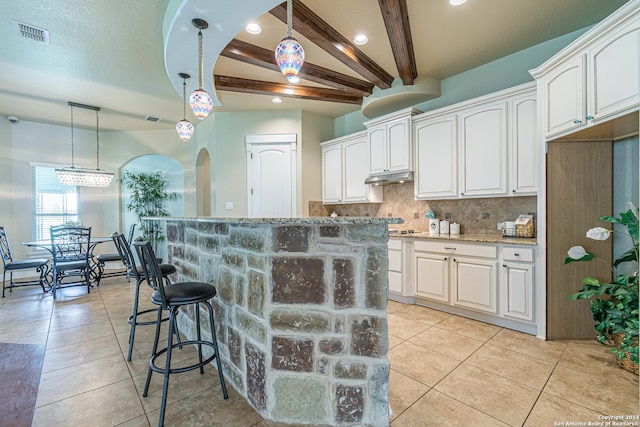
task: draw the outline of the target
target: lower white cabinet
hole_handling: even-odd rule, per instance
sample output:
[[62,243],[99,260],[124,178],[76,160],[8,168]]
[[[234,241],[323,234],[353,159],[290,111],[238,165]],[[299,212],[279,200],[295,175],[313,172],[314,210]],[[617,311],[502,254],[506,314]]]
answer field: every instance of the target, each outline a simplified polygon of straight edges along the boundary
[[529,321],[533,321],[533,301],[534,297],[533,288],[534,271],[533,256],[533,249],[529,248],[503,247],[502,280],[502,288],[503,310],[505,316]]
[[389,263],[388,271],[389,291],[397,294],[401,294],[403,290],[403,259],[402,240],[390,238],[388,244],[388,265]]
[[465,257],[452,257],[452,285],[454,292],[453,304],[459,306],[470,308],[491,313],[497,313],[497,278],[496,274],[497,266],[497,260],[493,259],[480,259]]
[[416,252],[414,256],[415,270],[415,291],[416,295],[438,301],[449,302],[449,256],[442,254]]

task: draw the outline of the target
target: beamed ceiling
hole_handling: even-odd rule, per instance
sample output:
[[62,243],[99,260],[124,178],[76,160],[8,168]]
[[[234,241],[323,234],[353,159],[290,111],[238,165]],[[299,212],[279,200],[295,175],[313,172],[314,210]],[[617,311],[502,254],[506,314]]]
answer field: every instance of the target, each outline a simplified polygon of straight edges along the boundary
[[[360,109],[364,98],[393,87],[417,85],[423,79],[442,80],[508,55],[589,26],[601,20],[623,4],[624,0],[468,0],[463,6],[453,7],[444,0],[293,0],[293,35],[305,49],[306,61],[300,74],[300,84],[290,84],[279,71],[274,59],[273,49],[286,34],[286,2],[251,17],[264,30],[257,36],[241,30],[246,22],[224,22],[220,16],[241,16],[220,11],[257,4],[259,0],[230,1],[210,0],[205,4],[215,5],[214,10],[203,11],[201,16],[181,16],[190,9],[182,8],[176,19],[203,18],[211,25],[203,32],[205,48],[220,42],[219,56],[206,59],[205,86],[214,87],[220,103],[213,111],[302,110],[334,118]],[[175,77],[178,72],[190,72],[189,91],[197,87],[197,41],[195,28],[186,28],[180,47],[186,58],[171,63],[164,37],[167,7],[173,11],[174,0],[91,2],[60,0],[27,0],[19,2],[2,0],[3,14],[0,22],[0,115],[16,115],[23,120],[68,125],[69,116],[67,100],[101,107],[101,129],[106,130],[143,130],[172,128],[182,118],[181,81]],[[50,31],[50,43],[46,45],[17,37],[11,20],[24,22]],[[352,41],[357,33],[366,33],[370,40],[366,45],[356,46]],[[96,124],[91,117],[79,118],[81,124],[90,128]],[[230,28],[239,28],[224,41],[220,38]],[[145,121],[145,115],[160,118],[158,124]],[[284,101],[277,105],[270,101],[276,95]],[[197,121],[189,111],[188,120]],[[184,0],[185,4],[200,0]]]

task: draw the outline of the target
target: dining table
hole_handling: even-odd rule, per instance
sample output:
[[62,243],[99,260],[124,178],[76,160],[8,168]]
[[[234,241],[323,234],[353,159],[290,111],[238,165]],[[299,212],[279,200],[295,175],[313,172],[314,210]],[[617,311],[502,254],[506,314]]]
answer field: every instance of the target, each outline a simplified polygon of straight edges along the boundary
[[[100,279],[101,279],[100,270],[93,254],[93,252],[96,246],[102,243],[114,241],[110,236],[105,237],[103,236],[91,236],[89,244],[89,256],[91,268],[91,281],[92,285],[99,285]],[[24,242],[21,243],[27,247],[44,249],[48,252],[50,257],[53,257],[52,243],[50,239],[45,239],[43,240],[39,240]],[[46,284],[50,289],[53,279],[53,274],[52,269],[47,263],[43,278]]]

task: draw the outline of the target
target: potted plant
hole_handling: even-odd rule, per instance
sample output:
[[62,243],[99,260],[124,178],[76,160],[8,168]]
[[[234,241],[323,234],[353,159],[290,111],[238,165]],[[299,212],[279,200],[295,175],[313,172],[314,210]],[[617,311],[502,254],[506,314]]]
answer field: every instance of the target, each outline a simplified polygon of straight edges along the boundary
[[157,171],[152,173],[144,172],[140,172],[136,173],[128,171],[124,171],[124,175],[120,180],[130,192],[130,199],[126,206],[128,210],[136,214],[143,239],[152,242],[156,250],[156,243],[165,239],[163,232],[158,226],[150,221],[143,221],[142,217],[166,217],[170,215],[165,206],[166,202],[178,198],[177,192],[167,192],[166,188],[168,181],[161,171]]
[[[610,283],[602,282],[593,277],[587,277],[583,279],[584,286],[576,293],[569,296],[569,300],[590,299],[591,309],[595,323],[596,340],[604,344],[613,343],[612,352],[617,355],[617,361],[620,366],[637,374],[638,370],[639,290],[638,269],[638,242],[639,238],[638,213],[634,206],[629,211],[621,213],[619,217],[604,216],[598,219],[615,224],[619,224],[625,227],[633,244],[631,248],[621,255],[610,265],[613,279]],[[587,251],[581,246],[574,246],[569,249],[565,264],[573,262],[597,260],[608,263],[604,260]],[[601,227],[597,227],[588,230],[586,236],[594,240],[607,240],[614,231]],[[634,272],[630,274],[620,274],[618,270],[621,264],[633,262]],[[628,234],[619,232],[624,235]]]

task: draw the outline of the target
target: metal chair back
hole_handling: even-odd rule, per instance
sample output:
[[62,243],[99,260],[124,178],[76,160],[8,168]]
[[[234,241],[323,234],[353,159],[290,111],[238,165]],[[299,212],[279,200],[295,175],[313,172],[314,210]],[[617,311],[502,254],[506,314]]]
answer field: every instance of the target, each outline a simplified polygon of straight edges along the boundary
[[125,266],[128,275],[138,280],[140,279],[136,264],[128,242],[125,237],[123,233],[113,233],[111,236],[113,240],[115,246],[122,260],[122,262]]
[[127,240],[126,240],[129,245],[132,243],[133,239],[134,232],[137,224],[135,223],[130,226],[128,237]]
[[13,261],[10,247],[5,228],[2,226],[0,226],[0,255],[2,258],[4,268],[5,266]]
[[133,244],[136,250],[141,266],[141,268],[146,279],[148,285],[156,290],[159,294],[163,309],[168,309],[168,305],[164,287],[164,282],[160,266],[153,250],[151,243],[148,241],[136,240]]
[[53,258],[54,264],[58,263],[82,261],[88,261],[91,255],[90,250],[91,227],[69,227],[63,225],[59,226],[50,226],[51,244],[51,251]]

